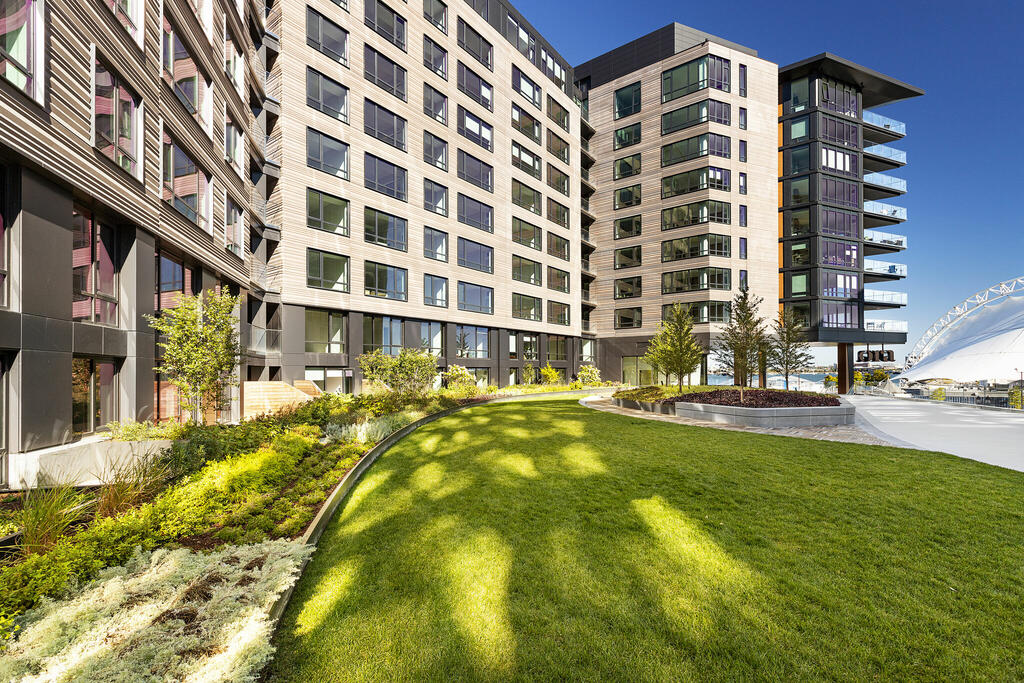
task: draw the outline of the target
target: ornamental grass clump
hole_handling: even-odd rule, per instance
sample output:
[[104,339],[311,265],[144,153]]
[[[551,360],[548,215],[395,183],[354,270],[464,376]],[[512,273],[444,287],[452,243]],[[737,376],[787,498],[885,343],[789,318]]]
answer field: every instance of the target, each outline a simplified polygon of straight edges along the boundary
[[48,551],[78,523],[85,519],[91,512],[90,500],[85,494],[70,484],[59,483],[51,485],[41,484],[40,488],[30,489],[24,493],[20,519],[20,527],[22,531],[21,550],[26,557]]
[[0,680],[79,680],[96,682],[150,680],[200,681],[226,680],[237,681],[253,680],[273,654],[269,613],[274,601],[295,581],[299,568],[313,548],[296,541],[276,540],[253,545],[227,547],[205,555],[185,549],[138,552],[123,566],[105,570],[93,581],[61,601],[46,600],[20,619],[20,637],[11,643],[0,662]]
[[170,467],[166,460],[156,455],[148,454],[124,463],[111,465],[101,476],[102,485],[97,493],[96,506],[96,514],[101,517],[115,516],[152,499],[162,488],[170,477]]

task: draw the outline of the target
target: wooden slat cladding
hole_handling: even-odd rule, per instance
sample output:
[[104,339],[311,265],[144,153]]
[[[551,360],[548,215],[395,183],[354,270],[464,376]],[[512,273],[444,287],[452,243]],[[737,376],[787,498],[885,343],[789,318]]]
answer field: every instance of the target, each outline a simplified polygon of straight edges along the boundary
[[[597,132],[591,141],[592,153],[598,161],[591,170],[591,178],[598,190],[590,200],[597,220],[590,230],[597,247],[590,260],[598,278],[590,288],[597,307],[590,316],[598,337],[637,337],[655,334],[663,304],[678,301],[729,301],[739,288],[739,270],[746,270],[750,289],[765,300],[762,314],[774,318],[778,298],[777,261],[776,137],[777,69],[775,64],[713,42],[703,44],[589,90],[590,122]],[[731,93],[707,88],[661,104],[661,73],[708,53],[731,60]],[[664,272],[706,267],[730,268],[732,290],[707,290],[661,295],[661,276]],[[731,257],[706,256],[661,263],[661,241],[707,233],[731,235]],[[730,104],[731,124],[703,123],[662,136],[661,114],[710,98]],[[662,168],[661,146],[708,132],[731,138],[731,157],[706,156]],[[712,222],[661,231],[661,210],[707,199],[731,203],[731,224]],[[704,189],[662,200],[660,183],[664,177],[709,165],[730,170],[731,190]],[[614,120],[614,91],[637,81],[641,82],[641,110],[637,113]],[[616,300],[613,295],[615,278],[642,277],[642,297]],[[615,270],[614,250],[635,245],[642,246],[642,266]],[[642,328],[614,329],[615,308],[642,307]],[[614,240],[614,220],[635,215],[642,216],[642,235]],[[641,153],[641,173],[614,181],[614,160]],[[639,122],[641,126],[641,143],[615,150],[614,130]],[[640,184],[641,204],[615,210],[615,189]],[[748,96],[738,95],[738,64],[748,66]],[[719,324],[699,324],[695,330],[706,334],[721,329]],[[747,195],[739,194],[739,172],[747,173]],[[747,108],[747,129],[741,130],[738,125],[740,107]],[[747,228],[739,225],[739,205],[747,205]],[[747,161],[738,159],[739,140],[747,140]],[[746,237],[748,258],[739,259],[739,240]]]
[[[249,200],[251,184],[247,177],[248,157],[241,176],[224,159],[223,113],[225,109],[247,138],[253,118],[246,101],[236,93],[224,70],[223,26],[229,24],[243,53],[251,55],[253,48],[245,17],[237,17],[234,0],[214,0],[211,27],[203,28],[187,0],[145,1],[142,49],[102,0],[46,0],[46,55],[48,67],[45,110],[11,87],[0,87],[0,150],[10,159],[33,165],[72,189],[78,197],[104,206],[159,237],[160,241],[190,255],[213,271],[243,284],[249,280],[245,263],[225,249],[224,233],[225,191],[247,212],[247,224],[254,223]],[[143,173],[141,183],[105,158],[92,145],[93,52],[139,95],[143,104],[141,162]],[[197,228],[161,200],[161,123],[211,176],[212,235]],[[162,8],[174,21],[213,86],[212,136],[206,135],[161,79]],[[248,98],[248,83],[242,93]]]
[[[279,278],[284,303],[488,326],[579,336],[581,318],[579,300],[580,226],[579,107],[465,3],[448,3],[447,36],[424,17],[421,3],[387,3],[407,20],[406,52],[365,26],[363,0],[351,0],[348,12],[329,0],[282,0],[272,13],[270,24],[281,39],[282,49],[278,61],[282,91],[282,113],[278,125],[284,141],[281,160],[282,174],[269,206],[282,228],[282,240],[270,269]],[[306,288],[306,247],[342,254],[350,257],[350,294]],[[350,201],[350,236],[344,237],[306,227],[306,190],[308,186]],[[349,143],[349,180],[342,180],[307,166],[304,147],[307,126]],[[307,65],[349,88],[349,124],[344,124],[306,105],[305,86]],[[347,68],[306,44],[305,9],[307,4],[349,32]],[[364,260],[408,268],[408,302],[401,302],[363,296]],[[398,251],[364,241],[363,214],[366,206],[393,214],[408,220],[408,251]],[[397,200],[364,187],[364,156],[367,152],[403,167],[408,171],[408,201]],[[406,152],[401,151],[365,133],[362,107],[367,98],[407,120]],[[368,45],[407,70],[407,97],[405,102],[364,78],[364,45]],[[510,127],[513,102],[570,143],[570,164],[563,163],[545,149]],[[570,176],[571,197],[565,197],[541,181],[511,165],[511,145],[514,140]],[[571,133],[566,133],[524,97],[511,89],[513,64],[572,114]],[[512,242],[512,216],[570,240],[570,262]],[[565,326],[544,322],[518,320],[511,316],[513,292],[570,305],[571,325]],[[543,217],[511,203],[513,178],[570,208],[570,229],[561,227]],[[522,256],[570,273],[571,292],[567,294],[548,289],[546,267],[543,288],[512,280],[512,255]],[[457,284],[459,280],[494,288],[494,315],[460,311],[457,307]],[[494,233],[488,233],[457,221],[457,199],[459,192],[494,207]],[[456,265],[458,236],[494,248],[494,274],[487,274]],[[456,42],[459,16],[493,45],[493,72],[479,62]],[[460,149],[494,167],[493,194],[457,176],[457,157]],[[460,61],[493,86],[493,113],[458,89],[457,76]],[[493,153],[456,132],[459,106],[493,126]],[[442,276],[449,279],[449,305],[447,309],[423,305],[423,274]],[[423,257],[423,226],[444,230],[449,236],[447,264]],[[444,172],[423,160],[423,130],[448,141],[448,170]],[[423,82],[448,96],[447,126],[423,113]],[[448,217],[424,209],[423,182],[425,178],[448,187]],[[447,81],[423,65],[422,47],[424,34],[447,51]]]

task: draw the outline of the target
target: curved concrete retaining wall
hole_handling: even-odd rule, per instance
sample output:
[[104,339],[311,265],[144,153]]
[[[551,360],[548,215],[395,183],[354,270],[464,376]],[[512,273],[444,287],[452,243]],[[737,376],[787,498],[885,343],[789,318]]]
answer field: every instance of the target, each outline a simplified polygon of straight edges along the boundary
[[[302,538],[303,543],[316,545],[333,516],[341,504],[363,475],[379,457],[399,441],[420,427],[460,411],[480,406],[508,402],[518,402],[565,397],[607,394],[622,387],[595,387],[590,389],[500,397],[456,407],[429,415],[391,434],[364,455],[335,488],[310,525]],[[270,610],[269,617],[272,631],[276,630],[277,625],[287,606],[298,582],[298,578],[278,599]],[[312,558],[307,558],[299,570],[299,578]]]
[[761,428],[784,428],[814,426],[830,426],[851,424],[855,423],[855,407],[840,397],[841,406],[774,408],[754,408],[682,402],[666,404],[612,398],[615,404],[622,407],[689,418],[707,422],[738,425]]

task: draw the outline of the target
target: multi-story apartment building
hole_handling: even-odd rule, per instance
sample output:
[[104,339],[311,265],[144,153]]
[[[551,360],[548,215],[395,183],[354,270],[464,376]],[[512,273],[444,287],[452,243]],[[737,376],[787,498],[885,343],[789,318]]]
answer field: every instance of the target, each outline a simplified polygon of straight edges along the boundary
[[853,374],[853,344],[905,344],[908,329],[905,322],[866,318],[865,311],[898,308],[907,305],[907,293],[867,288],[867,283],[899,281],[907,276],[907,266],[865,257],[894,254],[906,248],[906,237],[885,231],[907,219],[906,208],[880,201],[905,194],[907,181],[884,173],[906,164],[906,153],[887,145],[905,136],[905,125],[868,109],[924,94],[921,90],[827,52],[779,69],[779,193],[780,293],[783,303],[805,321],[812,342],[837,345],[839,389],[845,394]]
[[[743,286],[764,298],[768,316],[780,300],[807,313],[817,343],[895,341],[862,319],[861,310],[891,304],[883,295],[857,291],[857,335],[845,338],[821,320],[832,289],[793,294],[801,264],[795,261],[801,173],[836,175],[815,160],[835,143],[818,121],[847,119],[857,125],[856,195],[872,199],[901,192],[899,181],[873,172],[902,164],[897,152],[860,143],[895,140],[903,130],[860,109],[921,92],[832,56],[779,69],[750,49],[674,23],[573,69],[544,38],[505,0],[0,0],[0,448],[8,483],[53,448],[100,430],[110,420],[173,419],[181,414],[175,389],[154,371],[160,346],[144,317],[176,305],[177,297],[219,287],[240,295],[241,383],[223,420],[243,418],[248,398],[291,383],[328,390],[360,391],[359,354],[419,347],[437,353],[439,369],[454,363],[468,367],[482,385],[520,383],[524,366],[550,364],[570,379],[582,363],[598,363],[605,378],[650,381],[640,358],[668,303],[689,303],[706,344],[727,319],[729,299]],[[813,93],[836,82],[850,84],[858,96],[856,112],[837,112]],[[808,259],[826,247],[812,175],[806,235]],[[868,255],[902,247],[901,238],[861,231],[847,240]],[[868,203],[852,208],[866,228],[899,218],[897,210]],[[880,268],[858,259],[855,270],[862,279],[885,277]],[[808,142],[794,136],[793,125],[817,111],[805,128]],[[814,261],[816,284],[835,264]]]
[[280,340],[261,359],[249,358],[249,379],[311,380],[327,391],[359,387],[358,355],[373,349],[425,348],[438,354],[440,367],[454,362],[466,366],[482,384],[516,384],[523,363],[550,364],[568,377],[575,373],[581,352],[580,262],[581,198],[580,118],[568,65],[513,7],[501,1],[396,3],[383,0],[280,0],[269,12],[271,30],[280,35],[281,53],[273,70],[281,82],[279,132],[269,147],[280,155],[280,177],[269,195],[268,220],[281,228],[281,241],[268,260],[267,291],[276,293],[250,308],[250,321]]
[[[671,24],[580,65],[574,71],[596,133],[590,147],[601,161],[589,174],[599,190],[590,203],[597,222],[590,232],[597,247],[593,262],[597,279],[591,290],[597,308],[590,317],[598,338],[599,367],[604,376],[636,383],[652,382],[651,370],[641,359],[665,312],[677,301],[688,305],[695,320],[695,333],[707,349],[716,331],[728,321],[730,299],[743,287],[763,298],[764,315],[773,317],[778,298],[777,257],[777,140],[778,69],[774,63],[759,58],[756,51],[679,24]],[[700,376],[707,377],[707,355]]]

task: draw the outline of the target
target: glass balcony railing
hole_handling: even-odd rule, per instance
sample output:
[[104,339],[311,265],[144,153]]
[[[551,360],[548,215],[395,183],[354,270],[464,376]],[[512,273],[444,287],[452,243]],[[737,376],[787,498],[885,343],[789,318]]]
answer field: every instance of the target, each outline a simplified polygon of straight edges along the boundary
[[864,122],[893,132],[900,135],[906,135],[906,129],[905,123],[870,111],[864,111],[862,118]]
[[585,241],[591,242],[590,241],[590,232],[588,228],[582,228],[581,231],[581,238]]
[[868,289],[864,289],[864,302],[869,303],[886,304],[893,305],[906,306],[908,302],[908,295],[904,292],[899,292]]
[[907,236],[874,230],[866,230],[864,233],[864,239],[865,243],[884,245],[900,248],[906,248],[908,244]]
[[905,151],[897,149],[884,145],[875,145],[864,148],[864,153],[889,159],[895,162],[903,164],[907,163],[907,156]]
[[863,211],[867,213],[903,221],[907,220],[907,208],[872,200],[864,202]]
[[907,277],[907,266],[904,264],[899,264],[873,260],[871,259],[864,259],[864,271],[867,273],[873,273],[903,277]]
[[896,191],[903,192],[907,192],[907,180],[900,178],[877,172],[875,173],[869,173],[864,175],[863,179],[865,183],[888,188]]
[[908,325],[907,321],[895,320],[864,320],[864,331],[908,333]]
[[589,259],[583,259],[581,262],[581,268],[583,271],[593,273]]
[[582,197],[581,200],[581,206],[582,210],[590,212],[590,197]]

